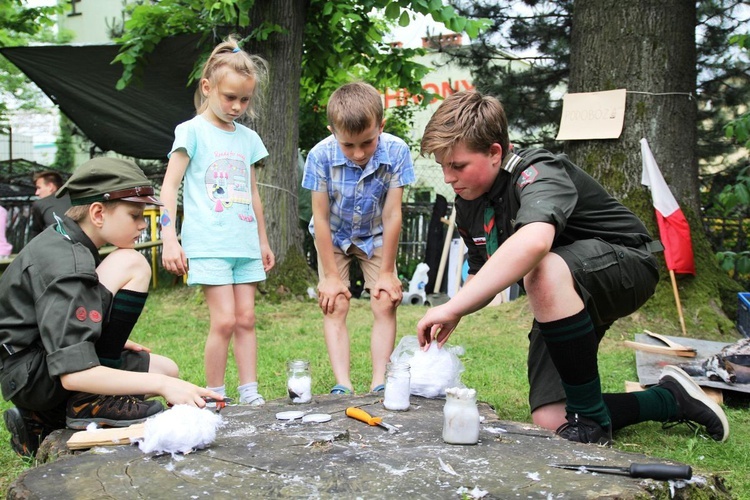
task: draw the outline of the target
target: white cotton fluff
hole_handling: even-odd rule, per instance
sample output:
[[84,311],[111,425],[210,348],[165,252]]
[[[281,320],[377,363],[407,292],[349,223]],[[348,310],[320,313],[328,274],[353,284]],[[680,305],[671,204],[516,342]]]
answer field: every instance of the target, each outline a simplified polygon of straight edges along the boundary
[[436,342],[432,342],[427,352],[417,349],[412,358],[408,361],[411,366],[411,379],[410,386],[411,394],[428,398],[434,398],[444,396],[446,387],[461,386],[460,377],[463,367],[458,357],[447,348],[439,349]]
[[215,440],[217,429],[223,425],[223,419],[219,414],[207,409],[200,409],[196,407],[187,405],[176,405],[171,408],[149,419],[145,423],[144,439],[138,442],[139,449],[145,453],[188,453],[196,449],[204,448]]

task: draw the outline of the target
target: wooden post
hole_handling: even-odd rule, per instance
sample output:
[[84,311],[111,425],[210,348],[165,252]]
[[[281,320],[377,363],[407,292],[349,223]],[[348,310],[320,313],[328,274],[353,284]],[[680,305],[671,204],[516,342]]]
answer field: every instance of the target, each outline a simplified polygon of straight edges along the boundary
[[456,216],[456,208],[455,204],[449,218],[447,231],[442,251],[441,258],[436,276],[436,280],[433,289],[433,293],[440,293],[443,275],[445,268],[449,251],[450,243],[453,234]]
[[683,336],[687,337],[686,329],[679,295],[675,274],[673,270],[669,270],[674,295],[679,316],[679,319],[683,335]]

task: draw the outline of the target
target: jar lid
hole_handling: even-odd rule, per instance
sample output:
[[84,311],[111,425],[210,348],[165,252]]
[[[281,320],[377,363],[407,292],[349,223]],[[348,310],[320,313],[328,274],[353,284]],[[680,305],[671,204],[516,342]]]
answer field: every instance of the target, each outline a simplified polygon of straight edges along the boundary
[[319,414],[313,414],[305,415],[302,419],[303,422],[308,423],[321,423],[330,421],[332,417],[330,414],[325,414],[321,413]]
[[304,411],[286,411],[284,412],[280,412],[275,415],[277,419],[282,420],[294,420],[300,418],[304,416]]

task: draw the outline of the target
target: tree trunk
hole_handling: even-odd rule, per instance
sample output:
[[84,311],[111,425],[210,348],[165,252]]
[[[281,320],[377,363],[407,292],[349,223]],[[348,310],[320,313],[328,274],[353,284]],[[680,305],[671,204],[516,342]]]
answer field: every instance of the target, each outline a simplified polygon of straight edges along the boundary
[[626,98],[625,124],[620,140],[570,141],[565,149],[594,176],[605,183],[615,196],[625,201],[636,191],[641,198],[645,190],[640,184],[642,163],[639,141],[643,136],[647,139],[667,182],[683,208],[697,212],[700,206],[698,195],[698,171],[695,153],[696,135],[696,101],[689,96],[695,92],[696,81],[695,24],[695,3],[683,0],[577,0],[574,5],[571,53],[570,92],[588,92],[626,88],[629,92]]
[[256,172],[264,212],[269,243],[276,257],[276,263],[282,265],[289,250],[302,251],[302,235],[298,218],[298,200],[299,178],[297,169],[299,136],[298,127],[300,92],[301,65],[308,0],[257,0],[250,13],[250,19],[255,20],[252,29],[262,22],[273,23],[283,27],[284,33],[271,33],[266,40],[249,44],[245,47],[247,51],[261,56],[269,62],[269,80],[264,99],[265,104],[254,126],[269,151],[269,156],[264,163]]
[[[683,279],[679,285],[688,322],[692,327],[699,323],[698,309],[717,302],[723,292],[724,311],[730,313],[737,308],[736,293],[726,293],[737,289],[716,264],[701,223],[696,142],[696,101],[693,96],[696,86],[695,2],[683,0],[575,0],[573,15],[569,92],[574,93],[627,88],[624,129],[618,140],[569,141],[564,147],[570,158],[600,181],[607,189],[640,217],[657,238],[658,233],[649,191],[641,185],[642,160],[639,141],[645,137],[668,184],[690,222],[698,279]],[[675,303],[662,256],[662,282],[657,292],[656,304]],[[731,323],[718,317],[714,324],[721,332],[731,329]]]

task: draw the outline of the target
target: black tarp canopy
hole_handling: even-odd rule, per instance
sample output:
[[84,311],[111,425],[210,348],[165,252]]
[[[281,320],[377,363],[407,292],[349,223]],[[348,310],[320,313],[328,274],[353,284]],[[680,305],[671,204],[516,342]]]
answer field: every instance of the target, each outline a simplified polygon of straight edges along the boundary
[[199,35],[181,35],[164,39],[149,56],[139,83],[132,83],[119,92],[115,84],[122,75],[123,65],[111,63],[118,53],[119,45],[59,45],[1,48],[0,52],[30,78],[99,149],[141,159],[165,159],[172,144],[175,126],[195,115],[193,99],[195,85],[187,86],[188,79],[200,54]]

